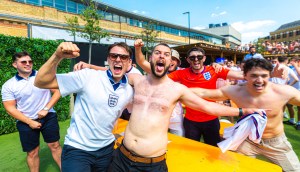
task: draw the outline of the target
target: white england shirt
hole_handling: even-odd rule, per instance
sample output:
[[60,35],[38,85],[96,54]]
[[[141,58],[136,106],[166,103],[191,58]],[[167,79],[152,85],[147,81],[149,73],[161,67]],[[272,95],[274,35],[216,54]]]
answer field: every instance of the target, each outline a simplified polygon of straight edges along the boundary
[[66,135],[64,144],[72,146],[76,148],[88,151],[96,151],[108,145],[116,139],[112,133],[115,122],[119,117],[124,109],[125,109],[127,104],[132,102],[133,96],[133,88],[128,83],[125,74],[120,83],[111,83],[111,74],[110,70],[106,71],[98,71],[91,69],[85,69],[78,71],[65,74],[57,74],[57,79],[62,97],[72,93],[77,93],[74,109],[71,119],[71,123]]

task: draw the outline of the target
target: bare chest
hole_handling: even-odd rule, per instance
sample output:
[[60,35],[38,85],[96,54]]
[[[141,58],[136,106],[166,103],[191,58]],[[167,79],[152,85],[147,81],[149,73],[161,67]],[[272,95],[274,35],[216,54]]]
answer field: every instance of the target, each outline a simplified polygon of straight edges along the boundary
[[165,112],[169,111],[169,109],[174,103],[173,104],[174,97],[172,94],[172,88],[168,88],[167,85],[159,85],[153,86],[147,83],[139,83],[136,88],[135,86],[134,105],[139,107],[145,109],[153,111]]

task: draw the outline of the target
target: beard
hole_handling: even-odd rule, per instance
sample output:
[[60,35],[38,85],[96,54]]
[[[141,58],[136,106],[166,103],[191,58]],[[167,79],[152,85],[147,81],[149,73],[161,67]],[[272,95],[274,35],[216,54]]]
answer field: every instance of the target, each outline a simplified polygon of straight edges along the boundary
[[170,65],[166,67],[165,68],[164,72],[160,75],[156,74],[155,69],[154,63],[151,61],[150,63],[151,67],[151,71],[153,75],[157,78],[161,78],[166,75],[170,67]]

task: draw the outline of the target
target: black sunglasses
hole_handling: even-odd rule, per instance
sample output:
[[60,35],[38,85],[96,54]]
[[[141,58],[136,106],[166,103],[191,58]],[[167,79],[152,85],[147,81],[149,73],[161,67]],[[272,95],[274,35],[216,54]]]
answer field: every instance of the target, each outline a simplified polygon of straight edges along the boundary
[[202,55],[198,55],[196,56],[189,56],[188,58],[192,61],[196,61],[196,57],[199,61],[202,60],[204,56]]
[[108,55],[111,60],[113,61],[117,60],[118,56],[119,57],[121,61],[126,61],[131,57],[128,55],[124,54],[110,53]]
[[19,62],[23,65],[27,65],[25,64],[29,63],[29,65],[33,64],[33,61],[31,60],[26,61],[25,59],[25,61],[21,61]]

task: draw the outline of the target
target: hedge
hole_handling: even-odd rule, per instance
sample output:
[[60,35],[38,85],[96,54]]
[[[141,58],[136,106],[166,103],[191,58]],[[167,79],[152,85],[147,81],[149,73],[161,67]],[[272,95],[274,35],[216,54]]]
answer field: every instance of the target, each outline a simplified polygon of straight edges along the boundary
[[[32,39],[21,37],[6,36],[0,34],[0,63],[1,73],[0,82],[1,88],[5,82],[16,74],[16,69],[12,65],[12,55],[16,52],[27,51],[31,56],[34,62],[33,69],[38,70],[43,63],[52,55],[61,41],[46,40],[38,39]],[[16,120],[7,113],[3,106],[2,101],[2,95],[0,98],[1,102],[0,107],[0,135],[9,133],[17,131],[16,128]],[[66,96],[68,97],[61,98],[54,108],[57,112],[59,121],[63,121],[69,118],[69,107],[70,97]],[[69,72],[70,68],[70,60],[63,60],[60,64],[58,68],[58,73],[65,73]]]

